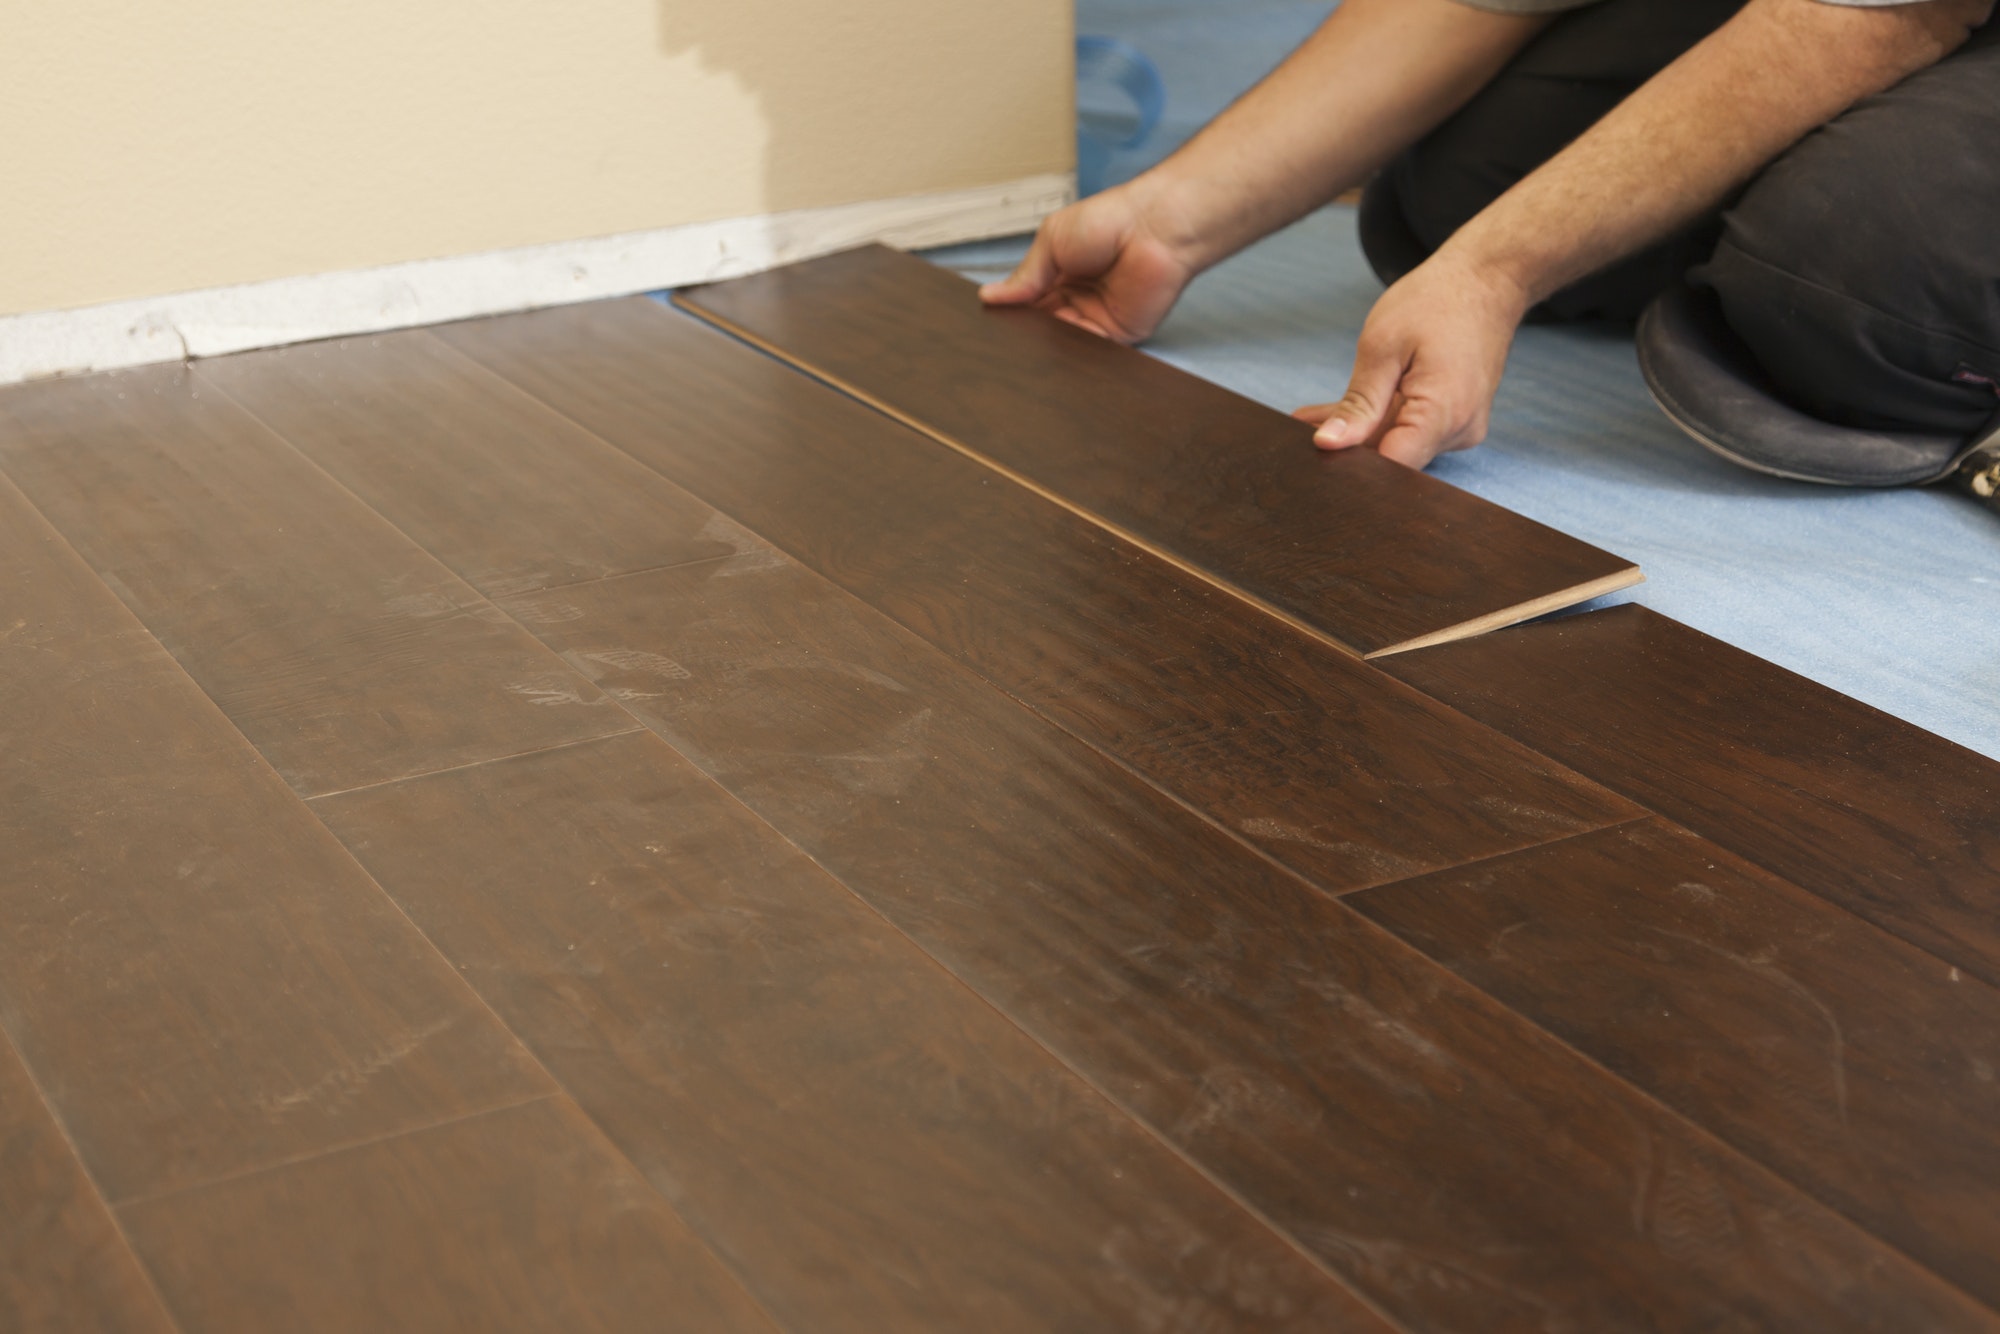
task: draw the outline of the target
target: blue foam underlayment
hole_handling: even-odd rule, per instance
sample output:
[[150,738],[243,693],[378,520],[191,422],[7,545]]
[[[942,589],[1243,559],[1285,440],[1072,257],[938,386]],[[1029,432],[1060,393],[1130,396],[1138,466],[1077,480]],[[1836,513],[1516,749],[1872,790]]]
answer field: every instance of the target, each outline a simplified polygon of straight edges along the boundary
[[[1793,483],[1749,473],[1707,453],[1666,421],[1646,396],[1628,334],[1595,329],[1536,327],[1521,331],[1484,446],[1434,463],[1439,478],[1633,560],[1646,569],[1648,583],[1604,601],[1640,603],[1976,750],[2000,759],[2000,517],[1961,496],[1937,490],[1858,491]],[[1351,210],[1335,206],[1253,247],[1198,280],[1147,348],[1159,358],[1280,410],[1339,396],[1352,363],[1356,333],[1380,289],[1358,249]],[[1124,179],[1165,156],[1294,47],[1329,11],[1327,4],[1276,0],[1078,0],[1078,30],[1124,38],[1156,61],[1167,85],[1166,116],[1146,147],[1113,155],[1112,179]],[[980,279],[1003,273],[1026,246],[1012,240],[931,252],[931,259]]]

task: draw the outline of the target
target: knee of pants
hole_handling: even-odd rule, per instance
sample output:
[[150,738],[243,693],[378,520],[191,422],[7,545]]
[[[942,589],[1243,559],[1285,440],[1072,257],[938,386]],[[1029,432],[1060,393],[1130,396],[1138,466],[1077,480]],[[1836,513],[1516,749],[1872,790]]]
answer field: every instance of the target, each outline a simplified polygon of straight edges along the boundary
[[1874,428],[1972,432],[2000,406],[2000,227],[2000,169],[1989,148],[2000,128],[2000,45],[1963,53],[1860,105],[1803,141],[1760,175],[1726,214],[1722,237],[1709,261],[1692,276],[1716,292],[1726,319],[1794,406],[1830,421]]

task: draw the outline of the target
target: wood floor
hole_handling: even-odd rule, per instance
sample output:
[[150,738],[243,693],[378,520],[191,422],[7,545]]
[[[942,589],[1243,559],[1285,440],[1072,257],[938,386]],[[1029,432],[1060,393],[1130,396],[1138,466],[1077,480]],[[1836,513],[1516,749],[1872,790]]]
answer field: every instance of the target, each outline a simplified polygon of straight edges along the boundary
[[2000,1331],[2000,767],[1634,606],[1491,629],[1634,578],[1628,563],[1365,454],[1320,458],[1286,419],[1036,315],[983,314],[956,278],[870,250],[690,297],[761,347],[640,298],[0,391],[0,1331],[371,1331]]

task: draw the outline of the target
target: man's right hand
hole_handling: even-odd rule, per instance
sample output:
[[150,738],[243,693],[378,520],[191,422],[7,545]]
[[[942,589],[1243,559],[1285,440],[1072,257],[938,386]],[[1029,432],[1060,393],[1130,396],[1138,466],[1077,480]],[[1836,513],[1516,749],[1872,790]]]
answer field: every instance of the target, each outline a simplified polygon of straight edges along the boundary
[[981,299],[991,305],[1033,305],[1087,330],[1124,344],[1136,344],[1154,332],[1198,270],[1181,248],[1168,240],[1157,206],[1149,206],[1143,183],[1135,182],[1091,197],[1045,218],[1025,258],[1008,278],[982,287]]

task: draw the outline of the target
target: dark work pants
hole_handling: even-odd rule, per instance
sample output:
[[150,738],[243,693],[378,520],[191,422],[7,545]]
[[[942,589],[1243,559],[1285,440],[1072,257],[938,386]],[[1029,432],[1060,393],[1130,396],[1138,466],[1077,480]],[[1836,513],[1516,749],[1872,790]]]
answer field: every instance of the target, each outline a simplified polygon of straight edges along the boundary
[[[1723,212],[1558,293],[1532,314],[1535,319],[1635,319],[1652,297],[1683,276],[1714,290],[1729,323],[1793,405],[1826,420],[1861,426],[1971,433],[2000,408],[2000,124],[2000,21],[1999,17],[1956,54],[1843,114],[1774,161]],[[1392,282],[1427,257],[1459,227],[1739,9],[1741,0],[1609,0],[1559,17],[1464,108],[1384,170],[1364,196],[1360,224],[1363,249],[1383,281]]]

